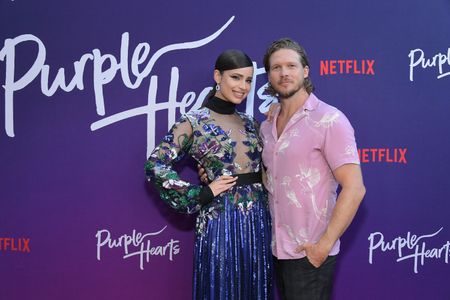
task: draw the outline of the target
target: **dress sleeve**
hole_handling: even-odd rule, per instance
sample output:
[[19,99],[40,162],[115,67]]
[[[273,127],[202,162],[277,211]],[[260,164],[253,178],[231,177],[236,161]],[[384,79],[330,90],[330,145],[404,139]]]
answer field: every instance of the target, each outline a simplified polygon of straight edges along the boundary
[[190,214],[198,211],[201,207],[200,198],[205,188],[199,185],[194,185],[180,179],[179,174],[173,169],[173,165],[184,157],[191,147],[193,139],[192,128],[191,124],[186,116],[183,116],[171,129],[165,136],[159,145],[152,152],[146,163],[145,168],[147,180],[154,183],[160,194],[161,199],[177,211]]

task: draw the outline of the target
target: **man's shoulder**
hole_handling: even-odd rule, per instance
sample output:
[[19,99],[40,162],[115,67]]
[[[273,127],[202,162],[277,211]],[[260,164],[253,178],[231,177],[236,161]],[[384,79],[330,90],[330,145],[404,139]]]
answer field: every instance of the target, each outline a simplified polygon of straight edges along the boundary
[[316,103],[315,107],[315,111],[316,111],[321,114],[338,111],[340,112],[340,110],[336,107],[318,98],[314,95]]
[[324,124],[323,128],[330,128],[336,124],[341,124],[346,126],[351,125],[348,119],[344,113],[340,109],[321,100],[317,98],[317,105],[315,109],[310,113],[310,117],[319,123]]
[[338,108],[320,99],[316,98],[317,99],[317,103],[314,110],[312,110],[313,114],[316,114],[317,116],[321,116],[325,115],[334,114],[344,115],[344,113]]

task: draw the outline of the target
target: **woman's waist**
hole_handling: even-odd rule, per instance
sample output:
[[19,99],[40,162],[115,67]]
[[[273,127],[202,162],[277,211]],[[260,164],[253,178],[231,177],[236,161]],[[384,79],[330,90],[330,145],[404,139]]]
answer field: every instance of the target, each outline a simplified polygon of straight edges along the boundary
[[256,204],[259,208],[260,204],[268,210],[268,196],[267,192],[264,187],[261,183],[256,183],[248,185],[235,186],[224,192],[215,197],[213,201],[214,205],[218,205],[226,210],[230,209],[232,210],[236,209],[246,211],[252,209]]
[[224,175],[228,176],[237,177],[236,184],[235,186],[239,186],[252,185],[258,183],[262,183],[262,174],[261,170],[254,172],[234,173],[228,170],[222,170],[222,172],[214,176],[216,177],[214,180]]
[[233,177],[237,177],[236,184],[236,186],[251,185],[257,183],[262,183],[262,175],[261,171],[257,172],[241,173],[232,175]]

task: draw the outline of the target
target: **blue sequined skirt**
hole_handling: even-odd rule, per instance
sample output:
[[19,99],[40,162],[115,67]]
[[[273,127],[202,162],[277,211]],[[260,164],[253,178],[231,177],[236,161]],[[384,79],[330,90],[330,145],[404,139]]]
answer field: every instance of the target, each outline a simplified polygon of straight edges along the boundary
[[273,292],[272,279],[273,268],[272,263],[272,255],[270,246],[271,240],[271,222],[267,202],[267,194],[261,194],[262,199],[254,199],[250,209],[242,210],[231,201],[224,199],[220,201],[223,205],[222,209],[212,218],[208,219],[202,231],[197,233],[195,244],[195,253],[193,287],[193,299],[221,299],[225,300],[240,299],[244,300],[259,299],[272,299]]

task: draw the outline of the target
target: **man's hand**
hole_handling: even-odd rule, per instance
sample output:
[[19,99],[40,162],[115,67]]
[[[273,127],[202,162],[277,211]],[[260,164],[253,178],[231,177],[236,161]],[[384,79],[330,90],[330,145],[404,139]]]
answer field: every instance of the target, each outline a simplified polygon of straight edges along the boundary
[[214,196],[214,197],[225,191],[229,189],[236,184],[237,177],[230,176],[226,175],[222,175],[209,184],[209,188],[210,188]]
[[318,267],[324,262],[336,241],[337,241],[351,223],[362,200],[365,193],[360,166],[355,164],[346,164],[333,171],[334,176],[342,188],[339,194],[336,205],[334,209],[329,223],[324,234],[316,244],[311,244],[305,243],[304,245],[297,247],[295,251],[298,253],[305,251],[307,257],[314,266]]
[[315,266],[317,268],[319,268],[327,258],[330,250],[326,247],[322,246],[318,243],[314,244],[308,243],[298,246],[295,250],[295,252],[299,253],[305,251],[307,258],[311,264]]

